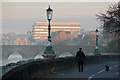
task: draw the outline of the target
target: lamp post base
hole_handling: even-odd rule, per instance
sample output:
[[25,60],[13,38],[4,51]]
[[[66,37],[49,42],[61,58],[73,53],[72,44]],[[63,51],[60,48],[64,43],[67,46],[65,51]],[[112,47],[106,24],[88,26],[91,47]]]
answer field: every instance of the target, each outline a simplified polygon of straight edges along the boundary
[[45,60],[51,60],[55,58],[56,56],[55,52],[53,51],[52,46],[46,46],[46,48],[44,54],[41,56],[43,56]]
[[95,49],[94,54],[97,58],[98,56],[97,60],[100,65],[101,58],[100,57],[100,54],[101,56],[100,51],[97,50],[99,49]]
[[46,46],[46,48],[44,54],[42,55],[44,58],[44,60],[50,60],[50,63],[51,71],[54,75],[55,74],[54,61],[54,60],[56,56],[55,52],[53,51],[52,46]]
[[100,55],[100,51],[97,50],[99,49],[95,49],[94,54],[95,56],[99,56]]
[[44,57],[44,60],[52,60],[57,56],[54,54],[50,54],[49,52],[46,54],[41,55]]

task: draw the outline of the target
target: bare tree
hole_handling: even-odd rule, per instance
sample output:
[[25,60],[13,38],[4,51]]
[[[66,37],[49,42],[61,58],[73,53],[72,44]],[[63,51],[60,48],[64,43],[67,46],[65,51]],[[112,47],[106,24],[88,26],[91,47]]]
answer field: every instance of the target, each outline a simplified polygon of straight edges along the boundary
[[99,18],[102,23],[102,25],[101,25],[103,29],[103,35],[108,38],[110,38],[108,37],[112,35],[112,37],[115,37],[118,41],[118,51],[120,56],[120,0],[119,2],[115,4],[109,5],[109,7],[106,13],[105,14],[101,13],[98,15],[97,14],[98,20]]
[[102,23],[101,27],[102,25],[104,35],[109,36],[109,35],[113,35],[118,38],[120,38],[120,2],[118,2],[118,3],[110,5],[109,6],[109,7],[106,13],[105,14],[101,13],[98,15],[97,16],[99,20],[100,18],[100,20]]

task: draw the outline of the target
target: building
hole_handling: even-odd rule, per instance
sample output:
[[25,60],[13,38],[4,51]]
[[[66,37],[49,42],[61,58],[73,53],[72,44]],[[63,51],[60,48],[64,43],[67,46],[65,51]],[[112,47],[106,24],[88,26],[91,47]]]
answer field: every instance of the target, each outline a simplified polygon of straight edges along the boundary
[[94,35],[95,36],[96,35],[95,31],[90,31],[90,35]]
[[20,38],[18,37],[14,39],[3,39],[2,41],[2,45],[30,45],[30,40],[29,42],[28,38]]
[[8,45],[8,40],[4,39],[2,39],[2,45]]
[[55,42],[56,40],[59,41],[70,39],[71,39],[70,32],[71,31],[58,31],[56,32],[52,32],[52,36],[54,37],[52,37]]
[[[72,23],[58,22],[51,22],[51,32],[61,31],[65,31],[60,34],[62,35],[63,33],[64,35],[64,32],[69,31],[71,36],[76,36],[77,38],[78,34],[80,34],[80,30],[81,28],[80,23]],[[33,27],[34,38],[35,40],[38,39],[46,40],[48,35],[48,22],[35,22],[34,26]],[[76,32],[77,32],[79,33],[75,33]]]
[[16,45],[29,45],[29,43],[30,43],[28,39],[26,38],[20,39],[19,37],[13,41],[13,44]]

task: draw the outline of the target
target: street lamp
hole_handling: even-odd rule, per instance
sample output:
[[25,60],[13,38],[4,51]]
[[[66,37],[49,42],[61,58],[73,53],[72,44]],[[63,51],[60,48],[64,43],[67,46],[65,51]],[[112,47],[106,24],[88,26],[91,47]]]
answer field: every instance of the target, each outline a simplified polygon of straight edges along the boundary
[[97,58],[98,60],[99,65],[100,63],[100,51],[98,49],[98,31],[99,33],[98,29],[95,30],[96,36],[96,44],[94,54],[95,55],[99,58]]
[[96,55],[100,55],[100,53],[98,49],[98,31],[99,33],[98,29],[95,30],[96,36],[96,44],[94,54]]
[[96,36],[96,44],[95,51],[98,51],[98,29],[95,30]]
[[56,55],[55,54],[53,49],[52,48],[51,41],[52,43],[51,38],[50,32],[51,28],[50,21],[52,19],[53,11],[50,7],[50,4],[49,7],[46,11],[47,13],[47,18],[49,23],[48,26],[48,38],[46,48],[44,53],[43,56],[45,60],[49,60],[54,59]]
[[49,7],[46,11],[47,13],[47,18],[49,23],[48,28],[48,41],[51,42],[50,29],[51,31],[50,20],[52,19],[53,11],[50,7],[50,4]]

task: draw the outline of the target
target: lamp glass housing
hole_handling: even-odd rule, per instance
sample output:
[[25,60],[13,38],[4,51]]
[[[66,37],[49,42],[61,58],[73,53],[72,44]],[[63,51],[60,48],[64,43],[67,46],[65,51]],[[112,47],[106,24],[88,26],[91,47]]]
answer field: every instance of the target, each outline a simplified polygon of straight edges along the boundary
[[98,34],[98,29],[95,30],[96,34],[97,36]]
[[52,19],[53,11],[50,7],[49,5],[49,8],[46,10],[47,14],[47,19],[50,20]]

